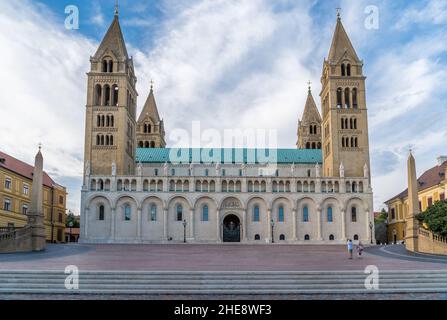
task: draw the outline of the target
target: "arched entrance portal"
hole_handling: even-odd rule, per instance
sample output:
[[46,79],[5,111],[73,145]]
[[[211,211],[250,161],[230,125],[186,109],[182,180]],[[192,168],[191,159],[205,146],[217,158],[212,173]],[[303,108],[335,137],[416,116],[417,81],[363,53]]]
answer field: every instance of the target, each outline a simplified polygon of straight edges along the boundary
[[240,233],[241,224],[239,218],[235,215],[231,214],[227,216],[226,216],[223,222],[223,242],[240,242],[241,240],[241,231]]

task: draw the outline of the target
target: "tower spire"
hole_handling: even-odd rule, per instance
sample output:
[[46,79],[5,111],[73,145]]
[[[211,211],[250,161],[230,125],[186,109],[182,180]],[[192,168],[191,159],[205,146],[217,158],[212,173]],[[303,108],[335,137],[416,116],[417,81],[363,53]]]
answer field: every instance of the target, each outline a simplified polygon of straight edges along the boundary
[[337,8],[336,9],[337,15],[337,19],[340,20],[341,20],[341,10],[343,10],[339,7]]
[[116,17],[118,17],[119,13],[119,9],[118,0],[115,0],[114,15]]

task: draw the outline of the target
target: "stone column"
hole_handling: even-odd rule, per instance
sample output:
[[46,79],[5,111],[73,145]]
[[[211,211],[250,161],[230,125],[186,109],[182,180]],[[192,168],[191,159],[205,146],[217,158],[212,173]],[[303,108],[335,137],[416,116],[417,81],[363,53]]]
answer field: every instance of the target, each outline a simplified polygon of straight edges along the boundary
[[142,219],[142,210],[141,208],[137,208],[137,238],[140,239],[141,239],[141,235]]
[[247,219],[247,212],[245,208],[242,213],[243,217],[242,226],[243,229],[242,236],[243,241],[246,242],[247,240],[247,224],[248,226]]
[[343,209],[341,209],[341,230],[342,240],[345,241],[347,240],[346,229],[346,211],[343,207]]
[[190,239],[193,240],[194,240],[195,236],[194,223],[195,223],[194,218],[194,209],[190,209]]
[[111,236],[112,240],[115,240],[116,234],[116,208],[111,208]]
[[168,210],[167,208],[163,208],[163,238],[164,240],[168,240]]
[[317,238],[318,240],[322,240],[322,209],[323,208],[319,207],[317,209]]
[[293,221],[292,222],[293,230],[292,239],[293,241],[297,241],[297,209],[295,208],[293,208],[292,213],[292,217]]
[[89,217],[89,208],[85,208],[84,211],[84,236],[87,240],[88,236],[88,227],[89,221],[88,223]]
[[217,238],[218,242],[221,242],[222,240],[221,232],[220,221],[220,211],[218,208],[217,213],[216,221],[217,231],[216,229],[217,233]]
[[32,237],[31,242],[31,251],[40,251],[45,250],[46,244],[46,234],[44,222],[43,205],[43,159],[39,146],[39,150],[35,157],[35,163],[33,173],[32,189],[30,209],[28,215],[27,224],[30,228]]
[[271,219],[272,215],[271,214],[271,210],[270,207],[267,211],[267,236],[269,240],[270,243],[271,241],[271,235],[272,237],[271,230]]
[[405,243],[406,249],[413,252],[418,250],[418,235],[419,223],[415,217],[419,212],[418,185],[416,173],[416,169],[415,160],[411,152],[410,153],[407,164],[408,168],[408,209],[407,214],[405,218],[406,225],[405,236]]

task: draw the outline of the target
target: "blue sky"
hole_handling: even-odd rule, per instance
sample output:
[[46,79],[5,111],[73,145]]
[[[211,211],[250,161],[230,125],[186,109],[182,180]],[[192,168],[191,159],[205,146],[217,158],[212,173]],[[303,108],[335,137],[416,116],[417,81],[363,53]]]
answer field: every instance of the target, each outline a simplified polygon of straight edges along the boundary
[[[406,181],[405,163],[409,147],[414,149],[419,173],[435,165],[437,156],[447,153],[445,143],[447,136],[446,88],[447,64],[447,1],[437,0],[413,1],[395,0],[369,1],[215,0],[159,1],[119,0],[120,20],[130,54],[134,57],[139,91],[138,106],[140,110],[148,94],[150,79],[154,79],[156,98],[168,135],[179,128],[190,130],[192,121],[200,120],[202,128],[265,128],[278,130],[278,147],[293,148],[295,144],[297,122],[303,110],[309,78],[313,84],[313,93],[318,106],[322,62],[328,51],[335,24],[335,8],[342,7],[342,20],[358,54],[364,61],[364,72],[367,77],[367,98],[375,209],[404,188]],[[0,114],[0,123],[3,133],[0,137],[0,149],[30,163],[40,141],[44,144],[45,168],[58,182],[68,187],[70,209],[78,213],[82,170],[86,78],[90,59],[113,18],[114,0],[96,0],[10,1],[0,0],[0,68],[5,76],[1,79],[0,94],[3,98]],[[65,9],[69,5],[78,6],[80,15],[79,30],[68,30],[64,27]],[[372,5],[379,9],[379,28],[372,30],[365,28],[365,8]]]

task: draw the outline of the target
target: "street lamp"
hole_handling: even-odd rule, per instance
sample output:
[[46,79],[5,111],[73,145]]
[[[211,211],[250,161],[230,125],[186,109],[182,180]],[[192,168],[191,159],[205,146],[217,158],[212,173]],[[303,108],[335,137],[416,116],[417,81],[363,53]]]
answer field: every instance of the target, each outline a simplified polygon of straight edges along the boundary
[[272,230],[271,235],[272,239],[272,243],[274,243],[274,226],[275,224],[273,218],[271,221],[271,226]]
[[72,234],[73,221],[70,221],[69,223],[70,233],[69,242],[71,242]]
[[184,243],[186,243],[186,228],[187,224],[186,220],[183,221],[184,233]]
[[373,225],[372,221],[369,222],[370,234],[370,243],[373,244],[373,232],[372,234]]

